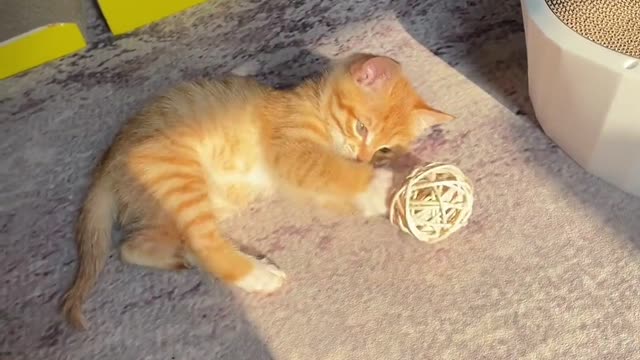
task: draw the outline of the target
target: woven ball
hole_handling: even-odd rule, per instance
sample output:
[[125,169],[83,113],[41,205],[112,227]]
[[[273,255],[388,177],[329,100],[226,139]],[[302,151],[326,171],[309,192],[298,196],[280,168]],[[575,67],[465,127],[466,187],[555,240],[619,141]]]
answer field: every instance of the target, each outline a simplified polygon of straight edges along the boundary
[[394,195],[390,209],[390,221],[404,231],[412,235],[419,240],[428,243],[434,243],[444,239],[467,224],[472,211],[473,203],[473,190],[472,185],[460,169],[455,166],[441,163],[434,163],[415,168],[406,179],[403,185]]

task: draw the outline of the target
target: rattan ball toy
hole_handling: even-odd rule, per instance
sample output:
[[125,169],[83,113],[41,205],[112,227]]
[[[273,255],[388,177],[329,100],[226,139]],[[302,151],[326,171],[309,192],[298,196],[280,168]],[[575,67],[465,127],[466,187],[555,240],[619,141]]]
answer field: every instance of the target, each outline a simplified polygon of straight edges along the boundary
[[395,194],[391,203],[389,216],[392,223],[421,241],[429,243],[434,243],[444,239],[467,224],[472,211],[473,203],[473,188],[470,182],[460,169],[453,165],[438,163],[433,163],[414,169],[409,175],[402,186]]

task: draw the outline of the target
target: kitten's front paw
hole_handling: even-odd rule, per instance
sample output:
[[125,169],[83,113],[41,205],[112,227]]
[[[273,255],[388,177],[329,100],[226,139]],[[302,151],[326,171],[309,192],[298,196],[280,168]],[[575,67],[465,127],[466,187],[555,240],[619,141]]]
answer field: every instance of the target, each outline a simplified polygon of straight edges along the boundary
[[373,216],[384,215],[388,212],[388,197],[393,181],[393,172],[387,169],[382,168],[374,169],[374,175],[366,191],[357,196],[356,202],[363,215],[367,217]]
[[252,261],[254,265],[253,270],[246,275],[246,276],[235,282],[235,285],[249,292],[255,292],[270,293],[281,287],[286,277],[285,273],[276,266],[272,264],[266,259],[259,260],[252,257]]

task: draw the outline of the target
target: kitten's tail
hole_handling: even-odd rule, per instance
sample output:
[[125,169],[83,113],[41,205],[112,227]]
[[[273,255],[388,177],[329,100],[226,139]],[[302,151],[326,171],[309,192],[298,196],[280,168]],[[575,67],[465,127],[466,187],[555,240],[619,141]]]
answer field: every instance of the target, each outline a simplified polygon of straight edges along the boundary
[[64,296],[62,310],[68,322],[77,329],[82,330],[87,329],[87,322],[82,312],[82,307],[89,293],[96,283],[99,274],[104,267],[110,249],[111,233],[116,208],[114,195],[111,189],[109,180],[104,176],[97,176],[90,189],[78,220],[76,238],[79,258],[76,276],[73,285]]

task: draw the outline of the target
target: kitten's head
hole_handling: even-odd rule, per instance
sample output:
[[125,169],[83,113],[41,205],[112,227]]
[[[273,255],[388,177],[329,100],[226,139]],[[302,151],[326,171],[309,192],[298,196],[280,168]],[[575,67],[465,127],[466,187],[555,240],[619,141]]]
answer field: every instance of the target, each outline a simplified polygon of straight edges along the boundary
[[325,102],[326,106],[325,110],[332,132],[332,136],[337,150],[346,157],[365,162],[378,162],[408,151],[414,141],[426,128],[452,120],[452,116],[432,108],[423,101],[403,74],[399,63],[390,58],[366,54],[357,54],[336,65],[329,77],[329,91]]

